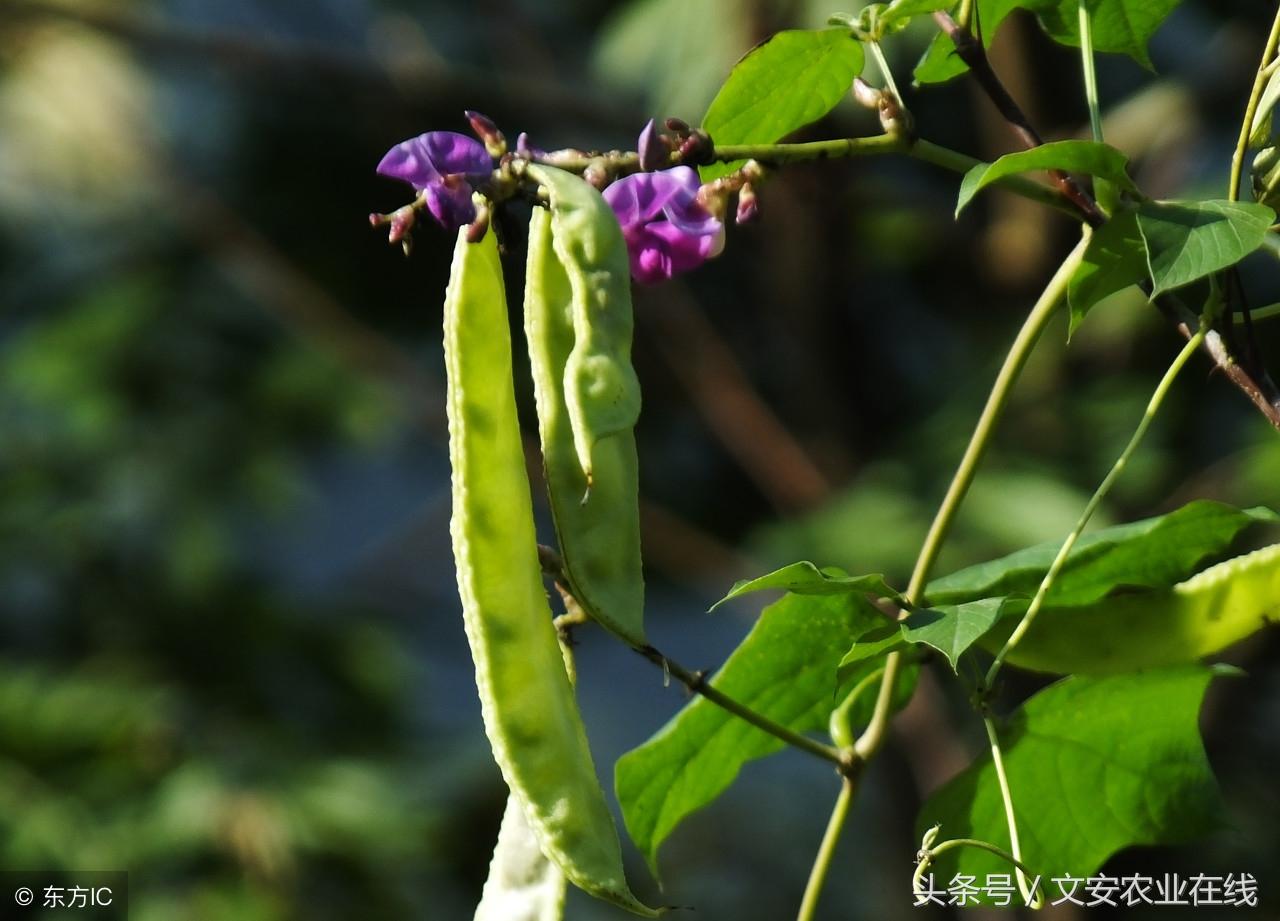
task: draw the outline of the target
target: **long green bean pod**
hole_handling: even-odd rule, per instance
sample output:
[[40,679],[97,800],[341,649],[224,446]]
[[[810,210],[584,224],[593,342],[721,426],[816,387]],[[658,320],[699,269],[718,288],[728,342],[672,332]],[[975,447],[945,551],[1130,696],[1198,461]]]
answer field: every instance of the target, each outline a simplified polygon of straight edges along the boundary
[[452,541],[466,632],[472,651],[485,726],[497,762],[542,849],[577,887],[640,914],[654,916],[630,891],[624,875],[617,833],[593,764],[552,619],[538,563],[530,488],[525,469],[515,402],[505,290],[496,242],[490,232],[478,243],[468,244],[463,230],[458,236],[444,311],[444,346],[453,491]]
[[[589,487],[578,460],[565,379],[578,340],[574,317],[577,294],[569,272],[579,276],[581,289],[612,273],[628,273],[624,252],[619,263],[600,262],[590,271],[578,261],[563,263],[559,252],[586,249],[568,244],[557,247],[554,242],[565,233],[575,231],[580,221],[557,227],[555,214],[536,207],[530,221],[524,312],[546,481],[565,575],[576,598],[591,617],[635,647],[644,644],[643,619],[644,597],[638,507],[638,466],[634,436],[630,426],[596,437],[593,416],[585,420],[592,434],[595,475],[588,503],[580,500]],[[630,312],[630,301],[614,296],[607,309]],[[616,224],[603,199],[596,219]],[[626,356],[613,355],[613,361],[627,361]]]
[[[552,167],[530,164],[527,172],[547,189],[551,205],[554,249],[568,276],[572,293],[571,308],[575,339],[564,370],[565,399],[577,456],[589,491],[595,480],[595,447],[610,434],[630,431],[638,419],[641,401],[639,384],[630,360],[633,325],[626,246],[618,222],[599,193],[579,177]],[[589,492],[582,499],[589,502]]]

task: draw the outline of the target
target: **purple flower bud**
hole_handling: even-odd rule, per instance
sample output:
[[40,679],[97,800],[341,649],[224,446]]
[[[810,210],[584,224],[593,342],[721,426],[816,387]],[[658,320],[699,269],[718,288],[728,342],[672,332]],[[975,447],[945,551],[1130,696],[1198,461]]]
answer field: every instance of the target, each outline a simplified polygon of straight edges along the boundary
[[634,174],[620,179],[605,189],[603,195],[619,220],[628,249],[632,275],[640,283],[653,284],[697,267],[720,251],[724,236],[723,223],[711,215],[697,202],[699,183],[697,174],[688,167],[681,166],[659,172]]
[[873,111],[879,109],[884,95],[882,91],[873,87],[860,77],[855,77],[852,83],[851,90],[852,96],[858,104]]
[[653,172],[669,165],[670,161],[670,147],[666,139],[659,133],[654,120],[650,119],[640,134],[637,147],[640,165],[640,169],[645,172]]
[[755,220],[758,215],[759,208],[757,195],[750,182],[744,184],[739,192],[737,207],[735,215],[735,224],[742,225]]
[[522,131],[517,137],[516,148],[517,155],[529,159],[538,159],[546,156],[546,151],[533,145],[527,133]]
[[494,158],[501,158],[507,151],[507,145],[505,137],[492,120],[480,113],[467,109],[464,114],[477,137],[481,140],[487,152]]
[[455,229],[474,220],[476,211],[471,201],[472,183],[481,181],[491,173],[493,166],[492,157],[478,141],[455,132],[437,131],[426,133],[396,145],[384,157],[376,169],[379,174],[407,182],[424,195],[429,212],[447,229]]

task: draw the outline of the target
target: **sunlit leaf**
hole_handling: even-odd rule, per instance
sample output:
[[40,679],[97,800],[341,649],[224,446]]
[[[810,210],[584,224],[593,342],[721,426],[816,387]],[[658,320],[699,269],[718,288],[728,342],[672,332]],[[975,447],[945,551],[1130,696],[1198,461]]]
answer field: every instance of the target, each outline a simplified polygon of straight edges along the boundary
[[[1069,677],[1032,696],[999,731],[1026,866],[1046,880],[1065,875],[1084,877],[1094,873],[1112,854],[1131,845],[1183,843],[1212,830],[1220,812],[1219,793],[1199,736],[1198,715],[1204,693],[1215,671],[1209,667],[1192,666],[1105,678]],[[919,812],[918,833],[940,822],[942,839],[972,837],[1009,850],[1007,822],[991,756],[986,755],[934,794]],[[1009,866],[985,851],[965,848],[943,854],[931,870],[944,887],[956,872],[977,875],[1011,872]]]
[[985,599],[954,606],[946,606],[914,612],[902,628],[903,639],[910,644],[925,644],[943,653],[954,671],[957,667],[959,657],[993,627],[1001,615],[1004,599]]
[[[713,686],[774,721],[799,732],[824,729],[836,701],[838,661],[855,639],[884,618],[866,599],[850,594],[822,597],[791,595],[766,608],[755,627],[712,680]],[[715,800],[733,781],[744,763],[779,751],[784,743],[701,697],[694,699],[650,740],[620,758],[615,769],[615,788],[629,834],[655,870],[658,847],[685,817]]]
[[[1181,0],[1088,0],[1094,51],[1126,54],[1147,69],[1152,69],[1147,47],[1151,37]],[[1061,44],[1073,47],[1080,46],[1079,0],[1030,0],[1020,5],[1037,12],[1041,26],[1050,37]]]
[[[1166,588],[1193,574],[1204,560],[1226,550],[1243,529],[1255,522],[1277,522],[1277,514],[1262,508],[1239,510],[1221,503],[1199,499],[1169,514],[1089,533],[1080,538],[1049,595],[1048,602],[1058,607],[1088,604],[1122,588]],[[954,604],[986,597],[1013,595],[1033,596],[1062,542],[1052,541],[936,579],[926,587],[928,605]]]
[[961,182],[956,209],[957,216],[980,190],[1004,177],[1030,171],[1057,169],[1103,178],[1129,191],[1135,188],[1127,173],[1127,158],[1117,150],[1105,144],[1082,140],[1065,140],[1043,144],[1031,149],[1005,155],[990,164],[981,164],[968,171]]
[[[1059,674],[1105,674],[1198,661],[1280,621],[1280,544],[1220,563],[1173,587],[1121,594],[1081,607],[1046,607],[1008,657],[1009,663],[1028,669]],[[1006,619],[982,639],[992,649],[1009,635],[1016,620]]]
[[1147,253],[1145,243],[1138,229],[1135,212],[1121,208],[1102,226],[1093,230],[1081,264],[1069,282],[1068,297],[1070,308],[1070,332],[1074,332],[1092,307],[1105,298],[1137,283],[1148,277]]
[[[853,79],[861,72],[865,58],[861,44],[845,27],[819,30],[796,30],[779,32],[752,50],[736,65],[709,108],[702,125],[717,145],[772,143],[827,114],[849,90]],[[729,172],[741,164],[712,164],[700,168],[704,181]]]
[[1232,266],[1261,246],[1268,229],[1275,220],[1275,212],[1265,205],[1217,200],[1203,201],[1148,201],[1139,206],[1137,221],[1142,237],[1146,243],[1154,296]]
[[758,578],[736,582],[726,596],[712,606],[711,611],[730,601],[750,593],[765,590],[780,590],[807,595],[825,595],[851,593],[895,599],[899,598],[898,593],[886,584],[882,575],[876,574],[857,576],[849,576],[835,567],[820,568],[811,562],[801,561],[786,566]]

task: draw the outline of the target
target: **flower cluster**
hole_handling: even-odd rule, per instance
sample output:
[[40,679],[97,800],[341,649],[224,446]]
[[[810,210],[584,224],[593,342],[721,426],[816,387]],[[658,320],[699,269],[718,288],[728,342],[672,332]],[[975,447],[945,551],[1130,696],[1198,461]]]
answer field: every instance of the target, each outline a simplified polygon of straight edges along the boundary
[[[642,172],[621,177],[605,187],[602,195],[617,217],[627,246],[632,277],[642,284],[654,284],[695,268],[719,253],[724,246],[724,224],[700,198],[701,185],[697,173],[688,166],[661,167],[671,162],[671,142],[658,133],[651,120],[642,132],[638,144]],[[452,131],[431,131],[393,146],[376,167],[379,174],[411,184],[434,219],[446,229],[455,230],[478,220],[473,193],[494,175],[495,157],[507,162],[505,142],[489,120],[469,111],[467,116],[484,143]],[[414,221],[414,206],[407,206],[389,215],[371,215],[373,224],[390,224],[392,242],[405,241]],[[531,146],[523,134],[515,150],[518,158],[552,158]]]
[[492,157],[480,142],[459,133],[447,131],[432,131],[397,144],[383,157],[376,169],[379,174],[407,182],[422,195],[431,214],[444,227],[454,230],[475,220],[477,213],[472,197],[474,190],[473,184],[488,176],[494,167]]
[[618,218],[628,250],[632,275],[641,284],[654,284],[697,267],[722,250],[724,239],[723,222],[711,215],[697,199],[700,183],[696,172],[685,165],[650,173],[638,173],[622,178],[605,188],[603,196]]

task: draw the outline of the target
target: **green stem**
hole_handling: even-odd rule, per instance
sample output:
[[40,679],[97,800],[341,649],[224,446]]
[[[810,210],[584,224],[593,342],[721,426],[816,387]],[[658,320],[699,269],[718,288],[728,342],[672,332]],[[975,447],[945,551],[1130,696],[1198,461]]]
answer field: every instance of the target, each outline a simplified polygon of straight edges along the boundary
[[1025,901],[1030,902],[1034,894],[1030,889],[1022,864],[1022,855],[1017,822],[1001,749],[994,723],[989,716],[983,716],[992,758],[1002,799],[1019,888]]
[[1202,321],[1199,330],[1186,344],[1173,361],[1157,386],[1135,431],[1125,448],[1091,498],[1073,529],[1064,541],[1043,579],[1028,609],[995,658],[986,675],[985,686],[990,689],[1004,662],[1028,631],[1044,604],[1049,592],[1061,571],[1071,551],[1095,512],[1121,474],[1144,437],[1176,378],[1187,362],[1203,342],[1208,331],[1208,325]]
[[[782,165],[810,161],[894,154],[905,155],[957,173],[965,173],[984,161],[921,139],[911,139],[886,134],[872,137],[843,138],[797,143],[754,144],[732,144],[715,147],[712,157],[717,163],[753,159],[768,165]],[[580,173],[593,163],[604,163],[616,176],[634,172],[640,167],[636,152],[570,155],[559,152],[546,160],[550,165]],[[1007,176],[997,181],[997,185],[1024,197],[1074,216],[1079,216],[1074,207],[1054,189],[1021,176]]]
[[1092,137],[1095,142],[1103,142],[1103,136],[1092,39],[1091,16],[1088,7],[1088,0],[1079,0],[1078,10],[1081,45],[1081,60],[1091,127]]
[[812,921],[815,915],[819,898],[831,865],[835,850],[841,834],[856,791],[856,783],[849,775],[842,778],[842,786],[808,879],[796,921]]
[[1278,8],[1253,84],[1235,150],[1233,154],[1228,194],[1228,200],[1238,201],[1244,165],[1244,160],[1257,111],[1267,78],[1267,69],[1280,43],[1280,8]]
[[[724,162],[749,159],[754,159],[766,164],[777,165],[816,160],[890,154],[902,154],[947,170],[963,174],[984,161],[922,139],[911,140],[889,135],[872,137],[839,139],[798,143],[716,146],[714,155],[716,160]],[[995,185],[1078,218],[1074,207],[1054,189],[1021,176],[1008,176],[998,181]]]
[[955,17],[956,23],[963,28],[968,29],[971,27],[974,7],[973,0],[962,0]]
[[[1255,308],[1250,311],[1250,319],[1254,322],[1260,322],[1280,316],[1280,303],[1275,303],[1259,308]],[[1245,318],[1244,313],[1238,311],[1233,313],[1233,322],[1238,323],[1245,323]]]
[[884,671],[883,666],[874,670],[865,676],[853,687],[833,713],[829,721],[829,728],[832,739],[840,748],[849,748],[854,744],[855,738],[850,716],[852,709],[861,699],[864,693],[877,681],[881,679]]
[[[921,601],[925,584],[945,538],[990,443],[996,427],[1007,405],[1017,379],[1038,340],[1064,298],[1068,284],[1082,260],[1089,239],[1085,236],[1060,265],[1028,315],[1005,359],[963,456],[927,534],[908,585],[906,597],[913,604]],[[883,743],[896,680],[901,667],[901,653],[894,652],[886,658],[885,669],[875,709],[867,727],[854,746],[854,751],[860,760],[866,761]]]
[[[1045,575],[1029,608],[994,660],[985,678],[985,688],[991,688],[1006,658],[1030,628],[1072,549],[1098,507],[1122,473],[1144,436],[1179,373],[1203,341],[1208,330],[1208,322],[1202,320],[1199,330],[1187,343],[1168,368],[1157,386],[1131,439],[1087,504],[1075,527],[1066,539]],[[997,732],[993,720],[988,716],[983,717],[1004,808],[1013,857],[1020,862],[1022,857],[1016,816]],[[1025,900],[1030,898],[1025,876],[1020,865],[1016,874]]]
[[898,103],[902,105],[902,97],[895,83],[892,73],[879,42],[869,40],[866,45],[877,65],[888,88]]
[[835,139],[796,143],[716,145],[713,158],[719,162],[752,159],[771,164],[780,165],[804,161],[909,152],[909,143],[892,135],[885,134],[877,136]]

